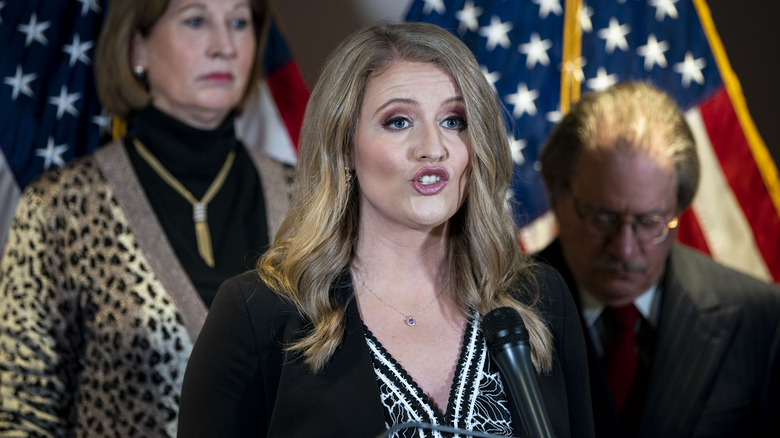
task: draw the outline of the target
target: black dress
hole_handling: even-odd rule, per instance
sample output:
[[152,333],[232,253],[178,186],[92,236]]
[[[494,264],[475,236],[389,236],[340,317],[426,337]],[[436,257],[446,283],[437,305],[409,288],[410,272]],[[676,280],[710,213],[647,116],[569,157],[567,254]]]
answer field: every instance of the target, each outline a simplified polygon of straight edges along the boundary
[[[185,376],[182,392],[178,437],[376,437],[393,421],[388,421],[369,343],[353,295],[350,273],[345,271],[331,289],[333,299],[347,304],[344,340],[319,374],[311,373],[297,358],[284,356],[283,346],[307,329],[306,323],[291,304],[267,288],[254,273],[247,273],[229,280],[221,287],[194,348]],[[549,324],[554,341],[553,368],[549,374],[536,376],[556,437],[594,437],[585,343],[576,308],[563,280],[552,268],[540,267],[538,277],[540,292],[539,309]]]

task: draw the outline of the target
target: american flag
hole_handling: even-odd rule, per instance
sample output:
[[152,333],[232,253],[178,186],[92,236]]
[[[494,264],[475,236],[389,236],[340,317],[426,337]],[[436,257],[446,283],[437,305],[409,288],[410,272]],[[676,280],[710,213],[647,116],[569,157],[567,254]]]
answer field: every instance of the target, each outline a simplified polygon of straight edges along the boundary
[[29,184],[41,172],[64,164],[75,157],[93,151],[101,140],[101,134],[110,124],[110,117],[101,110],[94,87],[91,59],[105,10],[94,0],[64,1],[0,1],[0,2],[0,149],[0,246],[4,243],[10,220],[22,188]]
[[697,198],[682,219],[678,239],[711,255],[720,262],[768,280],[780,281],[780,184],[777,169],[748,112],[738,80],[730,67],[705,0],[414,0],[407,14],[407,20],[430,22],[451,30],[469,46],[506,107],[515,167],[511,193],[519,203],[515,217],[523,228],[523,243],[530,252],[542,248],[554,237],[555,227],[539,172],[538,155],[549,131],[581,93],[598,90],[622,80],[647,80],[669,93],[684,110],[695,135],[703,170]]
[[[96,0],[0,0],[0,149],[0,254],[21,191],[42,172],[63,165],[74,158],[91,152],[110,138],[111,118],[100,106],[95,92],[92,58],[99,33],[109,2]],[[260,85],[260,92],[237,122],[237,133],[248,147],[261,147],[277,159],[294,165],[296,159],[296,146],[304,109],[309,93],[279,30],[272,21],[262,62],[266,77]]]

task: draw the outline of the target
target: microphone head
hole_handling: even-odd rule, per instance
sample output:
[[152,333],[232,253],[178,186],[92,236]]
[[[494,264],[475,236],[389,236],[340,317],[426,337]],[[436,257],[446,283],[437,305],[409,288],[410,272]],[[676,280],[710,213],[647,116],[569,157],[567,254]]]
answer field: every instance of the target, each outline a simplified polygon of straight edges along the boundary
[[521,317],[516,309],[509,307],[500,307],[489,312],[482,317],[483,332],[489,349],[491,354],[495,354],[510,344],[523,344],[528,345],[529,339],[529,334]]

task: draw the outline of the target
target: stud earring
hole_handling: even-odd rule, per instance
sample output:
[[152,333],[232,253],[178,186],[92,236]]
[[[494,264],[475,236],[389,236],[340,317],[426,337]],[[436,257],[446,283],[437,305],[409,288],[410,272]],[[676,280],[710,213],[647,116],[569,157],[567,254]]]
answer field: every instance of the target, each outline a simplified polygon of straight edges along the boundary
[[136,77],[136,78],[140,78],[144,75],[145,71],[144,67],[143,66],[139,64],[140,65],[136,65],[133,69],[133,72]]

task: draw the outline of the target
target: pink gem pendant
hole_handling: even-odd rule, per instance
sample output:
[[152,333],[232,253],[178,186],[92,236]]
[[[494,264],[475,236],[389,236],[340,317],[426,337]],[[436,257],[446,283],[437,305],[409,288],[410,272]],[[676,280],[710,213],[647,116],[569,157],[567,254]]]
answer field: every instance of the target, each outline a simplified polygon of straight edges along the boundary
[[415,326],[416,322],[414,318],[410,316],[408,318],[407,316],[406,324],[411,327]]

